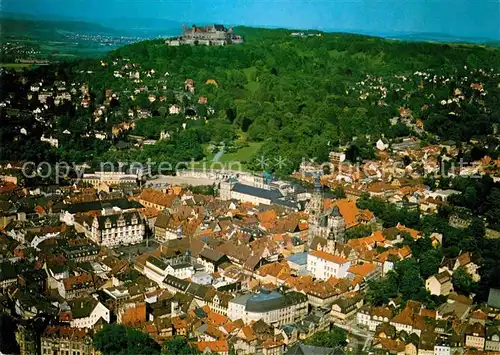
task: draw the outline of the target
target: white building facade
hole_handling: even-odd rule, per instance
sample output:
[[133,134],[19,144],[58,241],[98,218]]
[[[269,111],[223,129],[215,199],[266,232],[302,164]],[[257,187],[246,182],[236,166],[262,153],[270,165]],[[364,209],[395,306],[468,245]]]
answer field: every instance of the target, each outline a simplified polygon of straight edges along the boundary
[[344,278],[348,275],[348,270],[351,265],[350,261],[340,256],[332,255],[322,251],[315,251],[309,253],[307,257],[307,271],[315,278],[321,280],[326,280],[331,277],[340,278]]

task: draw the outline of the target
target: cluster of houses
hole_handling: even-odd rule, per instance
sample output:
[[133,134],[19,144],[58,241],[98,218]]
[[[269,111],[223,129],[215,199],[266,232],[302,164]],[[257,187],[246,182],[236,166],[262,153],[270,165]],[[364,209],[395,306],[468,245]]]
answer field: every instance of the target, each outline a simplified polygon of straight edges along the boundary
[[[94,123],[101,122],[108,128],[90,129],[81,136],[113,142],[118,139],[123,140],[122,145],[114,144],[113,148],[120,149],[129,148],[133,144],[126,144],[124,137],[132,134],[138,120],[150,118],[154,115],[163,116],[167,120],[173,116],[182,115],[186,118],[177,129],[185,129],[189,121],[201,119],[206,120],[215,114],[215,109],[210,105],[207,96],[195,95],[195,83],[193,79],[186,78],[183,86],[173,87],[168,84],[170,72],[160,73],[155,69],[143,69],[140,64],[133,63],[127,58],[116,58],[109,61],[101,60],[100,65],[93,70],[79,70],[79,81],[53,80],[47,78],[31,80],[19,73],[13,74],[19,77],[19,82],[25,86],[25,98],[30,104],[29,110],[19,107],[19,100],[15,99],[17,94],[12,92],[0,103],[0,107],[7,108],[7,116],[14,120],[20,117],[28,115],[43,126],[43,131],[37,139],[58,149],[62,137],[73,134],[71,129],[58,127],[57,117],[62,110],[67,110],[69,103],[76,109],[84,112],[91,111]],[[113,86],[100,93],[92,91],[89,85],[96,76],[112,75],[120,89]],[[140,136],[130,136],[131,140],[137,141],[136,147],[156,143],[157,139],[149,140]],[[25,119],[23,125],[16,126],[17,133],[27,135],[33,133]],[[214,79],[207,78],[205,86],[218,85]],[[157,138],[166,140],[170,136],[170,132],[164,132]],[[107,124],[108,120],[116,121],[117,116],[122,121],[112,126]],[[0,75],[9,75],[10,73],[1,70]],[[171,90],[175,94],[173,98],[168,96]]]
[[[453,259],[443,258],[438,273],[426,279],[426,287],[431,294],[446,297],[447,301],[435,310],[427,309],[420,303],[395,299],[383,307],[372,307],[364,300],[369,282],[384,277],[398,261],[411,257],[413,251],[403,242],[408,236],[416,240],[423,237],[423,233],[400,224],[392,228],[381,228],[372,212],[358,208],[354,198],[327,199],[317,187],[305,201],[289,192],[285,201],[280,191],[268,186],[259,178],[235,181],[233,176],[221,184],[218,197],[196,194],[180,186],[166,186],[162,189],[140,188],[133,181],[109,180],[103,190],[100,177],[93,183],[94,187],[62,186],[29,189],[18,186],[16,179],[2,179],[0,190],[0,302],[0,309],[18,322],[17,337],[22,353],[58,353],[93,354],[92,337],[104,324],[114,322],[139,329],[160,343],[175,335],[186,336],[201,353],[226,354],[232,349],[240,354],[258,353],[272,355],[307,350],[303,342],[316,333],[329,330],[332,323],[360,332],[367,338],[365,348],[392,354],[452,354],[460,350],[500,351],[499,330],[495,322],[500,319],[500,291],[492,289],[489,305],[474,305],[472,299],[454,292],[450,277],[459,269],[464,270],[475,280],[479,280],[478,264],[468,252]],[[33,336],[33,329],[25,324],[42,317],[49,317],[49,323],[39,339]],[[365,237],[346,240],[348,231],[361,225],[374,231]],[[431,235],[433,246],[440,247],[442,236]],[[16,171],[16,165],[9,165],[9,172]]]
[[[346,160],[343,146],[336,151],[330,153],[330,161],[321,165],[310,161],[303,161],[298,171],[293,174],[294,177],[310,184],[314,184],[315,177],[320,176],[321,185],[334,189],[341,189],[349,199],[357,199],[363,194],[382,199],[398,206],[416,210],[423,214],[432,214],[437,212],[438,208],[449,203],[451,196],[460,194],[460,192],[449,188],[443,189],[436,186],[427,186],[424,182],[424,178],[430,175],[438,178],[443,175],[443,162],[458,160],[459,149],[455,146],[453,142],[422,146],[418,138],[410,137],[389,141],[383,137],[379,138],[367,137],[369,144],[372,144],[378,158],[377,160],[368,160],[356,165]],[[490,175],[494,181],[498,181],[497,173],[500,166],[500,160],[486,156],[478,160],[468,163],[453,165],[446,171],[446,177],[453,177],[457,176],[468,177]],[[450,225],[461,228],[467,227],[472,217],[470,213],[461,213],[457,207],[450,217]],[[494,235],[495,231],[487,228],[487,235]]]

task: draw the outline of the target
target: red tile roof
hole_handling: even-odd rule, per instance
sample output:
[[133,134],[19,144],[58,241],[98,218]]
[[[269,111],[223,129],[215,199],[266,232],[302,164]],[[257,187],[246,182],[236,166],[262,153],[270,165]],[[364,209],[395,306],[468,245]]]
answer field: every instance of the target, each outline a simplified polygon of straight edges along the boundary
[[334,255],[321,251],[314,251],[309,253],[311,255],[325,260],[339,264],[344,264],[348,262],[348,260],[340,256]]

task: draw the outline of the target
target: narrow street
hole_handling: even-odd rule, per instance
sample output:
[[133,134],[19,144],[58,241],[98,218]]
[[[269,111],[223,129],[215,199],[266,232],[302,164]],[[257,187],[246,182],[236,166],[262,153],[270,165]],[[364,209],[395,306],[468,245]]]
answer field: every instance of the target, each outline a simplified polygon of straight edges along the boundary
[[350,342],[348,347],[350,348],[353,353],[360,354],[361,352],[366,353],[369,351],[373,337],[373,333],[363,328],[358,327],[356,323],[356,318],[351,318],[353,319],[348,320],[346,324],[341,323],[336,320],[332,319],[333,324],[338,327],[347,331],[348,333],[348,338]]

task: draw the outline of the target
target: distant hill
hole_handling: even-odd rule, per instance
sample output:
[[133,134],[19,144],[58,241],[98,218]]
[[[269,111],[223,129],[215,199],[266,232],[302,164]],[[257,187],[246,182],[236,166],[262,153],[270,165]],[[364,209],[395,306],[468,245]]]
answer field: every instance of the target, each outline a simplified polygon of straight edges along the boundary
[[27,19],[7,17],[0,17],[0,23],[2,26],[2,35],[4,38],[20,36],[25,37],[30,37],[36,39],[56,39],[66,33],[92,34],[97,35],[97,34],[114,36],[123,35],[123,32],[102,26],[98,24],[81,21],[66,21]]
[[37,17],[27,14],[7,12],[0,13],[0,22],[3,26],[3,35],[26,35],[41,38],[54,37],[56,33],[63,31],[77,33],[110,35],[142,37],[164,37],[180,35],[182,30],[182,23],[175,21],[157,18],[119,18],[96,20],[92,22],[82,21],[72,18],[45,15],[41,17]]
[[123,31],[135,36],[146,37],[155,37],[159,36],[163,37],[180,35],[182,31],[182,23],[166,19],[156,18],[116,18],[101,20],[98,22],[104,26],[120,31]]
[[414,33],[416,34],[411,34],[392,36],[384,36],[387,38],[392,38],[400,40],[413,41],[434,42],[457,43],[470,43],[479,44],[500,45],[500,41],[489,38],[473,37],[463,37],[455,36],[447,34],[433,33]]
[[16,13],[3,11],[1,12],[0,13],[0,19],[4,19],[9,18],[9,19],[26,20],[36,20],[36,17],[32,15],[21,13]]
[[500,40],[483,37],[470,37],[456,36],[444,33],[413,33],[397,32],[391,33],[379,32],[369,32],[364,30],[350,29],[341,29],[327,28],[322,31],[333,33],[348,33],[379,37],[387,39],[406,41],[419,42],[455,43],[486,44],[496,46],[500,45]]

